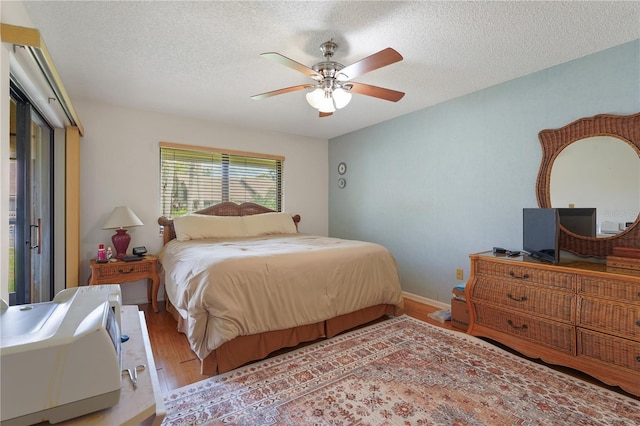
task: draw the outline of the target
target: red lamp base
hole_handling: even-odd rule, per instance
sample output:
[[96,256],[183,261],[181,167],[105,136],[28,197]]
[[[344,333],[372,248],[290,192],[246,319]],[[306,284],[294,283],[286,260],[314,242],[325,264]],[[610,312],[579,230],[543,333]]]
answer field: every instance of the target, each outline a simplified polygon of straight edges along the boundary
[[116,229],[116,233],[112,237],[112,242],[116,253],[115,257],[119,259],[125,257],[128,246],[130,242],[131,237],[127,233],[126,229]]

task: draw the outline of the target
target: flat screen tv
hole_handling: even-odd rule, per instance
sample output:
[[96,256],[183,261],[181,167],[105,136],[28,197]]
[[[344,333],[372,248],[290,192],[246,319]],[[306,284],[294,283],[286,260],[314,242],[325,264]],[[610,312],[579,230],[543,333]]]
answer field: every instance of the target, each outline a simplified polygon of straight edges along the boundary
[[560,222],[558,209],[552,208],[547,209],[543,208],[523,208],[523,250],[533,257],[553,263],[559,263],[559,236]]
[[566,230],[578,235],[590,237],[596,237],[596,208],[558,208],[560,223]]

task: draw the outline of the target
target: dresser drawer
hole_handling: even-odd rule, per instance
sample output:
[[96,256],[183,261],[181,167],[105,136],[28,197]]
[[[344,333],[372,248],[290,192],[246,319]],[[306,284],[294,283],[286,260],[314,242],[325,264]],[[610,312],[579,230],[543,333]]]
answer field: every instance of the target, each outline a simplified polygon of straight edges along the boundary
[[113,280],[117,282],[119,277],[120,278],[138,274],[147,274],[151,272],[153,267],[151,262],[144,261],[124,262],[119,261],[112,264],[102,264],[100,267],[93,270],[96,275],[96,279],[104,282],[106,280]]
[[514,280],[519,282],[528,283],[549,287],[564,289],[570,291],[575,291],[576,283],[576,274],[559,272],[546,269],[541,269],[522,266],[514,262],[513,264],[487,261],[479,261],[477,264],[476,274]]
[[619,336],[640,341],[640,305],[627,304],[605,299],[598,299],[580,296],[578,300],[578,326],[584,327],[597,330]]
[[[578,348],[578,357],[585,357],[622,367],[638,372],[640,372],[640,343],[625,339],[619,338],[589,330],[578,328],[577,332]],[[640,380],[640,375],[637,379]]]
[[576,351],[575,327],[571,325],[547,320],[496,308],[492,306],[474,302],[475,318],[477,323],[545,346],[574,355]]
[[633,303],[640,303],[640,283],[622,280],[610,279],[588,276],[583,276],[579,278],[578,289],[578,293],[587,295],[610,298]]
[[571,323],[575,323],[575,293],[549,289],[551,288],[532,285],[527,285],[511,280],[502,280],[496,277],[488,276],[479,276],[472,290],[471,298],[474,302],[494,304],[507,309],[513,309],[544,316],[548,318]]

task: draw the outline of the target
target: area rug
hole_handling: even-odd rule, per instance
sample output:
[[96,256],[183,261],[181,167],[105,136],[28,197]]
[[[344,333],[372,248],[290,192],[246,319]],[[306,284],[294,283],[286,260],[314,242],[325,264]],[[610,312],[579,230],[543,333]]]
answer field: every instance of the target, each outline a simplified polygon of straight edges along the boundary
[[474,337],[434,326],[407,316],[394,318],[326,340],[177,389],[163,396],[167,412],[163,425],[174,425],[435,425],[640,425],[640,401],[624,396],[519,357]]

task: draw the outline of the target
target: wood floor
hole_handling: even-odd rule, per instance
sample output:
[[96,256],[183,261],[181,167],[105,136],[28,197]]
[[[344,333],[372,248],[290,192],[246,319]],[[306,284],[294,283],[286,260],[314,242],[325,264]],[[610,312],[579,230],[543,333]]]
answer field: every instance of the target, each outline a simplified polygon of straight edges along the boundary
[[[163,393],[202,380],[207,377],[200,374],[200,362],[190,348],[186,336],[176,331],[176,322],[172,315],[164,310],[164,303],[158,303],[160,312],[154,313],[150,304],[139,304],[139,309],[144,312],[159,379],[161,389]],[[440,323],[429,318],[428,314],[439,309],[407,299],[405,299],[406,314],[415,318],[451,329],[450,322]]]
[[[200,375],[200,362],[190,348],[185,335],[176,331],[176,322],[169,312],[165,312],[163,303],[159,303],[160,312],[154,313],[150,304],[139,305],[139,309],[144,312],[162,393],[166,393],[172,390],[204,379],[209,376]],[[440,323],[428,317],[429,313],[439,310],[438,308],[417,302],[410,299],[405,299],[405,313],[410,316],[423,321],[452,330],[460,331],[451,327],[451,322]],[[569,368],[550,366],[555,369],[598,385],[640,400],[640,398],[631,395],[615,387],[607,386],[585,374]],[[291,348],[277,352],[282,354]],[[511,350],[496,343],[492,342],[512,352]],[[540,360],[531,360],[543,364]]]

